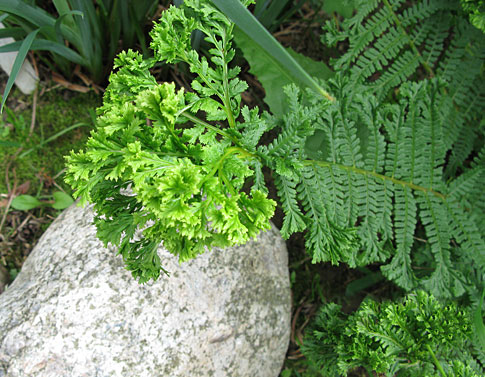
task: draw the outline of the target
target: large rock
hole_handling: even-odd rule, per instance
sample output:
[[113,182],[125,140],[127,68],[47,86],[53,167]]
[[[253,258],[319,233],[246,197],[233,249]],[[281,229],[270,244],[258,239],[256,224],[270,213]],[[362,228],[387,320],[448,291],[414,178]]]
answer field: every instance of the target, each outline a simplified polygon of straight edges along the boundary
[[97,239],[92,224],[92,210],[72,206],[51,225],[29,257],[15,281],[0,297],[0,376],[59,377],[123,376],[150,377],[158,376],[273,377],[279,374],[288,344],[290,327],[290,296],[286,249],[283,241],[275,229],[261,235],[258,241],[239,247],[207,253],[192,261],[182,264],[164,250],[160,250],[164,265],[171,273],[170,277],[163,276],[155,283],[139,285],[123,267],[121,259],[114,251],[105,249]]

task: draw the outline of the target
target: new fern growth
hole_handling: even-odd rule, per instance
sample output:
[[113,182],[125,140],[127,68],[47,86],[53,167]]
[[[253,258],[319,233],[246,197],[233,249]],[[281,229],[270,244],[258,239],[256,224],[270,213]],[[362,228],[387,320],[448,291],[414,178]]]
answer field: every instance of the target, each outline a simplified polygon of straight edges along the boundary
[[[314,261],[345,262],[352,266],[381,262],[386,275],[405,289],[423,287],[439,296],[457,296],[481,283],[485,262],[485,223],[483,218],[485,171],[485,152],[480,125],[485,104],[483,77],[483,35],[465,21],[457,1],[419,1],[409,9],[403,0],[361,1],[356,15],[338,27],[328,24],[327,41],[348,41],[349,50],[335,63],[336,78],[321,85],[333,95],[329,98],[291,86],[286,87],[287,112],[281,119],[241,105],[241,94],[248,86],[237,77],[241,69],[231,64],[235,53],[231,42],[234,25],[207,0],[186,0],[180,8],[169,7],[151,33],[154,58],[145,60],[132,50],[119,55],[99,112],[98,122],[85,151],[69,155],[67,179],[83,202],[94,203],[99,238],[118,247],[128,267],[141,282],[157,278],[162,267],[156,249],[160,242],[183,262],[211,248],[241,244],[268,228],[276,203],[268,198],[262,168],[270,168],[285,217],[281,231],[286,239],[296,232],[306,232],[306,246]],[[191,91],[177,90],[172,83],[158,83],[149,70],[157,63],[186,62],[194,76]],[[209,60],[190,47],[191,32],[200,29],[209,45]],[[260,137],[270,130],[278,136],[264,145]],[[141,239],[134,232],[143,227]]]

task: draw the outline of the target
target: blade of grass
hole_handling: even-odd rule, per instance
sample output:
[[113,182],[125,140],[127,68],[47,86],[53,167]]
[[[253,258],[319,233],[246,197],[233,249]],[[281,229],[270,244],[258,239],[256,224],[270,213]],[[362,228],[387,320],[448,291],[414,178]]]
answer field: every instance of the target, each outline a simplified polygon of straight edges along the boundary
[[84,122],[80,122],[66,128],[45,140],[40,143],[34,147],[27,150],[22,153],[18,156],[18,158],[22,158],[26,156],[35,150],[40,148],[44,146],[46,144],[73,130],[79,127],[83,127],[90,126],[89,124]]
[[[64,58],[71,61],[71,62],[85,66],[87,65],[87,61],[75,51],[63,45],[53,41],[43,39],[40,39],[33,41],[33,42],[30,48],[32,50],[44,50],[52,52],[59,55]],[[0,47],[0,53],[5,52],[19,51],[23,41],[17,41]]]
[[259,18],[260,15],[265,11],[272,0],[257,0],[255,5],[254,10],[255,15]]
[[0,113],[2,113],[5,102],[18,74],[36,36],[39,31],[39,28],[29,33],[26,37],[22,42],[19,48],[18,53],[15,60],[8,80],[3,94],[2,102],[0,108]]
[[110,37],[109,52],[108,56],[110,60],[114,57],[117,51],[118,47],[118,42],[121,36],[121,18],[119,15],[120,10],[119,1],[115,0],[112,5],[109,12],[106,16],[106,19],[109,24],[110,28]]
[[240,28],[258,44],[267,51],[273,57],[275,64],[279,64],[284,68],[298,81],[303,85],[308,87],[320,94],[329,100],[334,101],[335,99],[312,78],[287,52],[283,47],[240,2],[239,0],[212,0],[215,5]]
[[55,34],[56,32],[57,41],[61,44],[63,43],[61,27],[64,20],[70,18],[72,19],[72,15],[78,15],[84,18],[84,14],[79,11],[73,10],[62,14],[56,21],[55,24]]
[[103,52],[105,47],[104,40],[100,28],[100,20],[102,19],[97,16],[96,10],[92,2],[77,0],[71,0],[72,7],[84,13],[84,18],[75,17],[76,22],[81,33],[82,42],[78,49],[88,62],[87,67],[93,76],[94,82],[99,82],[102,78],[104,66],[103,67],[102,60]]
[[38,7],[32,6],[27,3],[23,1],[17,0],[0,0],[0,11],[18,16],[28,20],[33,24],[39,27],[48,26],[54,26],[55,18],[53,17],[45,11]]
[[[301,83],[297,81],[279,64],[274,64],[273,59],[268,52],[257,44],[239,28],[235,26],[234,33],[234,39],[237,45],[242,51],[245,58],[248,62],[250,66],[250,72],[255,75],[262,85],[265,91],[264,101],[268,104],[272,113],[277,116],[282,116],[288,109],[287,102],[287,98],[282,88],[291,83],[301,87]],[[303,55],[297,53],[288,48],[287,51],[311,76],[321,80],[327,80],[333,76],[333,72],[323,62],[315,61]]]
[[[61,16],[70,12],[71,10],[70,8],[67,0],[53,0],[53,3],[59,15],[60,16]],[[67,23],[72,27],[74,23],[74,21],[72,17],[68,17],[68,19],[66,19],[66,23]]]
[[0,39],[11,37],[10,38],[18,39],[17,40],[25,37],[27,32],[20,27],[6,27],[1,29],[0,30]]
[[[55,27],[56,18],[51,15],[39,7],[30,5],[24,1],[16,0],[0,0],[0,12],[4,12],[14,16],[20,19],[27,20],[28,23],[42,29],[41,34],[51,40],[56,40]],[[62,35],[69,41],[73,43],[77,40],[77,34],[66,25],[62,25],[61,29],[62,31]]]
[[120,8],[120,12],[121,20],[123,27],[123,34],[122,36],[123,40],[123,44],[126,45],[132,46],[134,41],[135,33],[134,24],[133,19],[135,15],[132,13],[132,9],[128,2],[121,2]]
[[289,2],[289,0],[279,0],[277,1],[273,0],[265,10],[261,14],[258,18],[261,23],[267,28],[269,29]]

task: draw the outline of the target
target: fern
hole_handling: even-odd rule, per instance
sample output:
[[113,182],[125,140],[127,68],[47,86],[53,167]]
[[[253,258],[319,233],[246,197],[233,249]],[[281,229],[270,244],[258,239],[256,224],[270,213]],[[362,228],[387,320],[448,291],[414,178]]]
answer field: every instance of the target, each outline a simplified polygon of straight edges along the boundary
[[[117,245],[129,269],[142,281],[157,277],[162,268],[155,246],[163,241],[165,247],[183,261],[192,258],[210,248],[241,244],[268,227],[276,203],[268,197],[262,168],[270,168],[285,217],[281,233],[286,239],[296,232],[305,232],[306,246],[314,262],[348,263],[352,267],[379,262],[385,275],[405,289],[424,288],[438,297],[461,296],[466,290],[473,296],[485,270],[485,223],[483,219],[485,168],[482,119],[485,101],[483,79],[484,41],[480,32],[467,23],[456,1],[384,1],[361,2],[356,15],[344,22],[341,29],[328,23],[327,40],[348,41],[349,50],[336,62],[336,78],[321,84],[333,95],[326,98],[292,85],[286,87],[287,113],[280,118],[241,106],[241,94],[248,86],[237,77],[241,69],[231,63],[235,53],[231,43],[234,25],[208,1],[188,0],[180,8],[170,7],[152,31],[154,58],[145,60],[135,52],[120,53],[99,113],[98,126],[83,151],[69,156],[67,179],[83,202],[95,202],[97,233],[104,242]],[[185,62],[193,74],[192,91],[176,90],[175,84],[159,84],[149,71],[158,61],[166,63]],[[190,48],[191,32],[201,30],[210,46],[209,59]],[[136,237],[137,228],[144,228],[141,240]],[[267,143],[268,130],[277,135]]]
[[336,376],[345,375],[357,367],[364,367],[369,375],[373,375],[372,371],[389,376],[480,376],[484,373],[474,357],[469,313],[453,304],[442,305],[433,297],[422,291],[418,291],[397,302],[386,302],[380,303],[370,300],[365,301],[357,311],[349,315],[344,314],[338,305],[331,303],[322,307],[312,327],[305,336],[302,352],[325,376]]
[[[436,79],[401,85],[397,104],[381,103],[366,86],[356,84],[338,76],[330,88],[338,100],[330,105],[315,104],[318,116],[314,124],[324,138],[325,150],[321,152],[319,160],[304,159],[304,169],[294,172],[299,175],[298,196],[287,194],[294,191],[295,181],[277,180],[276,185],[284,203],[283,209],[293,222],[299,198],[303,216],[308,219],[307,247],[312,253],[314,262],[324,261],[343,262],[353,266],[385,261],[392,257],[382,268],[386,275],[404,288],[411,289],[420,285],[437,296],[459,296],[468,288],[473,291],[473,284],[454,266],[457,253],[452,251],[457,244],[466,249],[476,268],[483,273],[484,242],[475,222],[468,214],[474,212],[469,202],[464,201],[468,190],[484,184],[484,165],[476,164],[465,174],[454,180],[446,179],[443,169],[448,150],[443,139],[443,118],[438,116],[443,99],[443,85]],[[423,265],[413,260],[413,254],[420,241],[415,240],[416,234],[422,234],[430,248],[432,258]],[[483,193],[477,193],[476,200],[483,201]]]
[[[267,229],[276,204],[261,190],[261,164],[252,152],[266,126],[256,112],[242,109],[243,123],[236,121],[241,113],[240,95],[248,86],[236,77],[240,69],[228,67],[236,52],[231,46],[233,24],[209,2],[186,1],[183,8],[170,7],[151,33],[155,58],[144,61],[140,54],[130,51],[121,53],[115,61],[115,71],[111,76],[98,117],[97,128],[87,143],[86,151],[71,154],[67,159],[69,168],[65,180],[75,188],[81,203],[95,202],[97,236],[106,244],[111,243],[117,246],[129,270],[141,283],[157,278],[163,269],[157,251],[160,242],[182,261],[192,258],[210,248],[241,244],[254,237],[263,229]],[[178,91],[172,83],[159,84],[149,71],[158,60],[170,63],[185,61],[196,76],[192,82],[193,92]],[[191,34],[196,29],[201,30],[206,40],[212,47],[210,60],[190,48]],[[245,180],[255,176],[255,186],[250,193],[242,191]],[[141,240],[135,232],[143,227]],[[214,122],[226,123],[219,127]]]

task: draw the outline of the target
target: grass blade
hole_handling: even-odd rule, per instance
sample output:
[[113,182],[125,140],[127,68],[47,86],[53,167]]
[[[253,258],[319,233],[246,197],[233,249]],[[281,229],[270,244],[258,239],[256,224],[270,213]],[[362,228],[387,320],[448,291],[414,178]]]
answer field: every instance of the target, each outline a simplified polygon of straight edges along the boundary
[[39,7],[32,6],[28,4],[24,1],[16,0],[0,0],[0,12],[6,12],[4,13],[12,14],[27,20],[31,23],[39,27],[51,26],[53,27],[55,22],[55,18]]
[[39,28],[29,33],[26,37],[22,42],[19,48],[18,53],[15,60],[8,80],[4,91],[2,100],[0,108],[0,113],[2,113],[5,102],[18,74],[36,36],[39,31]]
[[[76,64],[79,64],[86,67],[86,60],[76,52],[62,44],[53,41],[42,39],[37,39],[39,40],[34,40],[30,48],[32,50],[44,50],[49,51],[58,55]],[[19,51],[23,41],[17,41],[0,47],[0,53],[5,52]]]
[[275,21],[286,6],[289,2],[289,0],[279,0],[277,1],[273,0],[267,8],[262,12],[258,18],[261,23],[267,28],[270,29]]
[[[61,16],[70,12],[70,10],[71,10],[67,1],[68,0],[52,0],[53,3],[56,9],[59,16]],[[69,19],[65,21],[72,24],[70,25],[71,27],[73,22],[74,24],[74,21],[72,17],[69,17]]]
[[56,21],[55,24],[55,31],[57,39],[58,42],[62,44],[63,43],[61,27],[64,20],[64,19],[68,20],[69,18],[72,19],[72,15],[78,15],[84,18],[84,14],[81,12],[76,10],[72,10],[62,14]]
[[329,100],[334,101],[335,99],[316,82],[293,58],[281,45],[238,0],[212,0],[215,5],[240,28],[250,37],[273,57],[275,64],[280,64],[294,79],[303,85],[309,87]]
[[1,29],[0,30],[0,39],[11,37],[10,38],[18,39],[17,40],[25,37],[27,32],[20,27],[6,27]]
[[84,13],[84,18],[75,17],[76,22],[81,35],[81,46],[76,46],[88,63],[86,66],[90,72],[95,82],[99,82],[103,75],[103,70],[104,68],[102,60],[103,52],[105,49],[104,36],[101,32],[101,17],[99,17],[92,2],[77,0],[71,0],[72,7]]
[[[0,0],[0,12],[4,12],[16,17],[14,18],[19,20],[26,20],[29,24],[34,25],[34,27],[42,28],[41,34],[51,40],[56,40],[55,27],[56,18],[51,15],[38,6],[33,6],[24,1],[16,0]],[[63,24],[61,28],[63,36],[69,41],[73,43],[77,40],[77,34],[70,28]]]
[[62,130],[43,141],[34,147],[27,150],[22,153],[18,156],[18,158],[22,158],[33,152],[33,151],[38,149],[42,147],[46,144],[75,129],[79,127],[89,127],[90,125],[86,123],[82,122],[73,125]]

